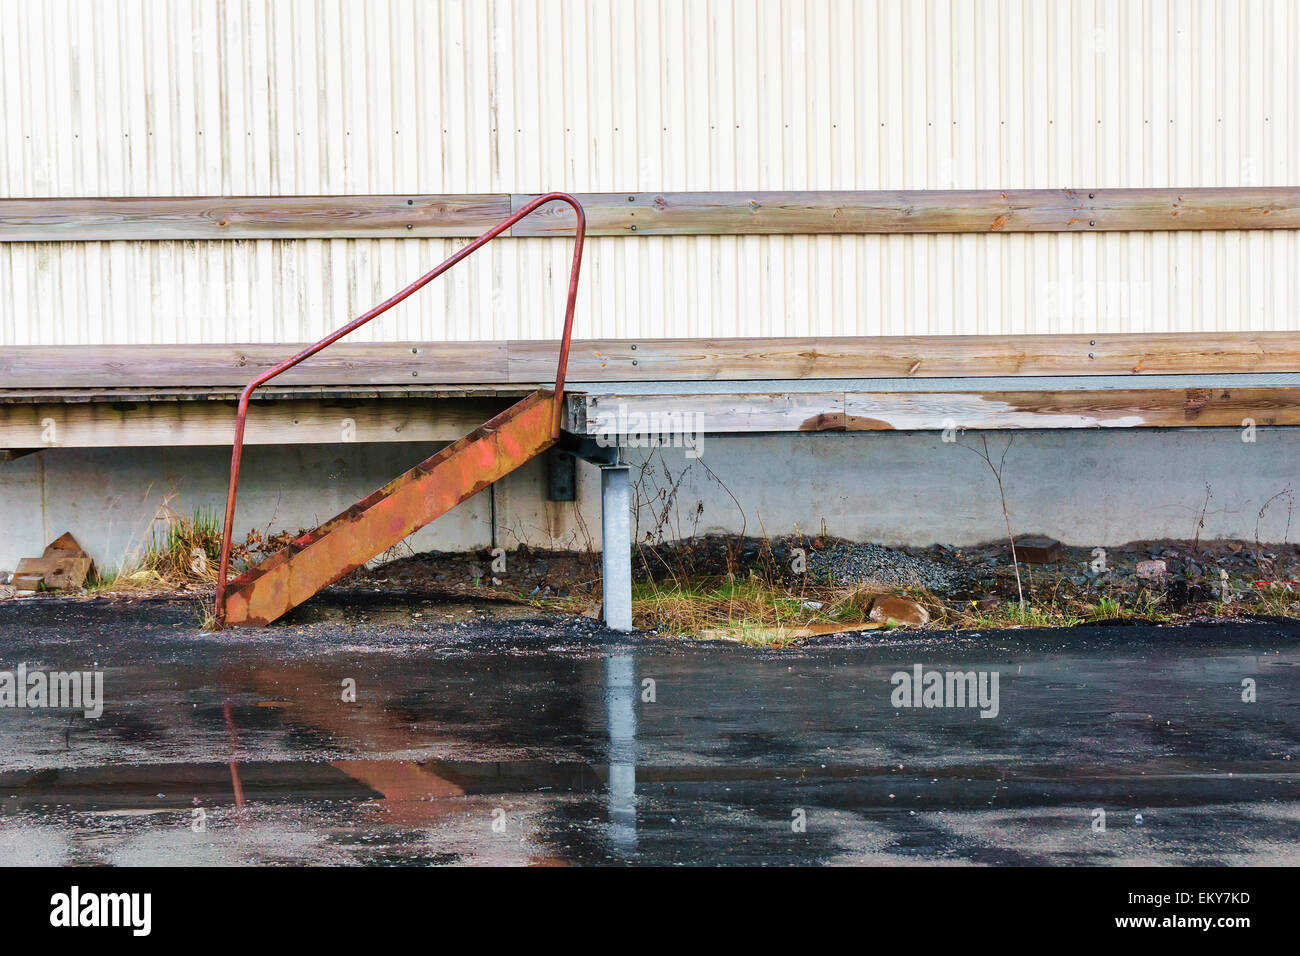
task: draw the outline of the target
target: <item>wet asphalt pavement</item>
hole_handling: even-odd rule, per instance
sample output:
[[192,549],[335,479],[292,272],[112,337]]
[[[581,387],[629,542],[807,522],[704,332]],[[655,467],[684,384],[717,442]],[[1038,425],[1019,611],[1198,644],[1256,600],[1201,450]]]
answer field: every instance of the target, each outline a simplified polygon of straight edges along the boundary
[[[451,620],[437,601],[324,594],[287,625],[204,635],[194,601],[0,603],[0,670],[103,670],[105,709],[97,720],[69,710],[0,708],[0,860],[8,864],[597,864],[615,862],[662,864],[1296,864],[1300,851],[1300,626],[1282,622],[1166,628],[1113,626],[1054,631],[856,635],[780,650],[614,635],[589,620]],[[981,717],[979,707],[896,707],[894,674],[916,667],[997,675],[996,716]],[[1243,682],[1254,685],[1257,701],[1243,702]]]

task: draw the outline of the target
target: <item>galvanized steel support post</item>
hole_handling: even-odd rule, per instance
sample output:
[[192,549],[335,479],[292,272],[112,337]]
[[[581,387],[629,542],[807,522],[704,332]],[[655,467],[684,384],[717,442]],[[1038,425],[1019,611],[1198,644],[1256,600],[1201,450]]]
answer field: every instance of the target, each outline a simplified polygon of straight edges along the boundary
[[632,631],[631,578],[631,507],[630,468],[625,465],[601,466],[602,538],[602,584],[605,625],[614,631]]

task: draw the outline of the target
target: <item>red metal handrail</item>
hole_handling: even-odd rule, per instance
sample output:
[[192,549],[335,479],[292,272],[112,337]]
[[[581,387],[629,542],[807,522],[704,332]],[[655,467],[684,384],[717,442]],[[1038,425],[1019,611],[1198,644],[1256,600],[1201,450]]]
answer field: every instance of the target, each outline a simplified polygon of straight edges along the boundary
[[227,581],[231,548],[231,539],[248,406],[251,395],[257,388],[342,338],[402,301],[524,218],[551,201],[561,201],[570,205],[576,213],[575,240],[565,318],[554,391],[556,412],[552,435],[559,437],[561,402],[568,358],[585,231],[585,212],[576,198],[563,192],[551,192],[535,199],[403,289],[327,337],[256,377],[243,389],[238,404],[215,602],[215,617],[218,628],[224,624]]

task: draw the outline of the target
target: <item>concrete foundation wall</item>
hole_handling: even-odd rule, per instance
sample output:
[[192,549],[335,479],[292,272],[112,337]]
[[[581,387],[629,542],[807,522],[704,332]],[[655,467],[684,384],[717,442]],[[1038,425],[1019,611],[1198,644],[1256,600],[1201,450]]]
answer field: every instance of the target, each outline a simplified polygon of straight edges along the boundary
[[[1300,487],[1300,429],[1260,429],[1249,444],[1238,429],[1093,430],[966,433],[950,444],[935,432],[706,436],[699,460],[687,459],[682,449],[626,449],[639,506],[633,538],[640,541],[718,531],[775,535],[825,529],[835,535],[890,544],[972,544],[1006,535],[996,483],[987,464],[975,453],[985,435],[995,464],[1014,433],[1002,472],[1014,531],[1042,532],[1074,545],[1109,546],[1140,538],[1193,536],[1204,508],[1203,537],[1255,538],[1258,519],[1260,540],[1280,541],[1298,531],[1288,527],[1289,495],[1275,500],[1259,521],[1259,511],[1271,497]],[[223,509],[229,454],[225,447],[149,449],[54,449],[0,465],[0,569],[12,569],[20,557],[39,555],[45,544],[64,531],[72,532],[103,568],[119,567],[147,539],[150,523],[165,503],[182,512]],[[428,444],[357,444],[247,448],[237,524],[240,539],[250,527],[272,532],[314,527],[436,450]],[[595,467],[579,464],[579,504],[546,503],[544,464],[538,459],[497,484],[497,543],[569,548],[600,547],[599,477]],[[489,495],[483,492],[408,540],[413,550],[479,548],[491,543]]]

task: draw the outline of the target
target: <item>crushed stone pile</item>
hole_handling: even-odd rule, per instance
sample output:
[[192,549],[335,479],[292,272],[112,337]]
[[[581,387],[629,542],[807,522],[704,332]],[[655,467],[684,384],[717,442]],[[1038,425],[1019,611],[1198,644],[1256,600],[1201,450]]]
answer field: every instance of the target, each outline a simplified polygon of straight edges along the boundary
[[808,571],[815,580],[837,585],[873,584],[886,588],[918,587],[935,592],[946,592],[966,584],[968,576],[963,569],[871,543],[845,543],[807,552]]

